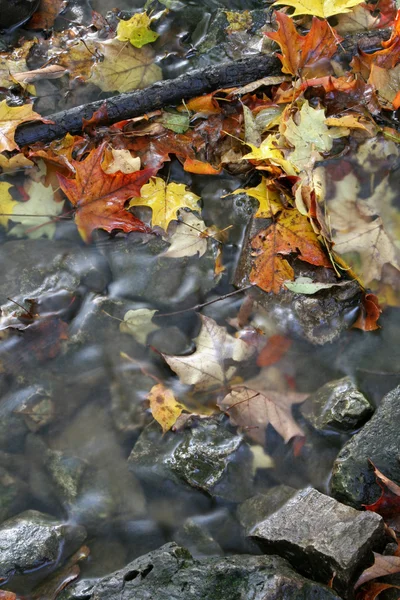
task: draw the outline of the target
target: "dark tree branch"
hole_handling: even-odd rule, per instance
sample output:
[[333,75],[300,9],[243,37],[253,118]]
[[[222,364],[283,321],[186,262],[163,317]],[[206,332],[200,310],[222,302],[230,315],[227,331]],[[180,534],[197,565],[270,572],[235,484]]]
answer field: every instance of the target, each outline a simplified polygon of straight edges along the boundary
[[[19,126],[16,132],[15,139],[19,146],[31,145],[36,142],[48,143],[69,133],[76,134],[82,132],[82,119],[88,119],[105,103],[107,107],[107,125],[126,119],[132,118],[163,107],[180,103],[185,100],[213,91],[219,88],[242,86],[267,76],[275,76],[281,74],[281,63],[276,57],[266,54],[259,54],[244,59],[193,71],[171,80],[160,81],[144,89],[111,97],[107,99],[75,107],[49,116],[54,123],[49,125],[38,121]],[[347,59],[355,54],[360,46],[363,50],[373,50],[381,47],[381,41],[391,35],[389,30],[381,30],[350,36],[343,41],[339,50]]]

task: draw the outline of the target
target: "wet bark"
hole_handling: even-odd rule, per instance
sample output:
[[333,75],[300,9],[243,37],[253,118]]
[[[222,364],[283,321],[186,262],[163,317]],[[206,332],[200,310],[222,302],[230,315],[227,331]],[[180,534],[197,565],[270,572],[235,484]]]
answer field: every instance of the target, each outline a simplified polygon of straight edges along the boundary
[[[48,143],[63,136],[67,133],[76,134],[82,132],[82,119],[89,119],[105,102],[107,109],[107,125],[135,117],[169,105],[179,104],[185,100],[222,88],[242,86],[267,76],[275,76],[281,74],[281,63],[274,55],[260,54],[243,59],[193,71],[171,80],[160,81],[144,89],[113,96],[107,99],[86,104],[53,114],[47,118],[54,123],[44,123],[37,121],[19,126],[16,132],[15,139],[19,146],[31,145],[36,142]],[[379,30],[350,36],[344,40],[339,48],[339,55],[347,60],[356,53],[359,48],[372,51],[381,47],[381,41],[388,38],[390,30]]]

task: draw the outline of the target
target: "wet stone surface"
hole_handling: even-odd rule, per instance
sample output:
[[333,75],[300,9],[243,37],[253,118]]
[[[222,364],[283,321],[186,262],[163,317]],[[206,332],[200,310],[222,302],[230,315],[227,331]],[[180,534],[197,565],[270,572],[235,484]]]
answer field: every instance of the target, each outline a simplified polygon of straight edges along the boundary
[[230,431],[223,415],[201,419],[192,418],[183,430],[175,433],[167,432],[162,438],[157,423],[147,426],[136,443],[129,458],[130,469],[140,478],[154,485],[170,479],[177,483],[184,482],[192,487],[199,489],[216,497],[224,498],[234,502],[239,502],[251,495],[252,485],[252,475],[251,470],[252,456],[247,445],[241,436]]
[[381,489],[376,482],[375,476],[369,460],[389,478],[400,485],[400,463],[398,458],[400,454],[400,441],[398,430],[400,419],[400,387],[397,387],[384,397],[379,407],[371,419],[363,428],[350,439],[340,452],[334,465],[331,486],[332,493],[338,500],[359,508],[364,504],[370,504],[378,500],[381,494]]
[[0,0],[0,30],[14,29],[29,19],[38,7],[40,0]]
[[301,600],[313,598],[313,600],[339,600],[338,596],[328,588],[308,580],[293,571],[285,560],[275,556],[236,556],[206,559],[200,562],[193,559],[187,550],[174,544],[168,544],[157,550],[135,560],[123,569],[103,578],[97,582],[82,581],[72,586],[60,595],[60,600],[126,600],[134,598],[140,600],[163,597],[179,600],[245,600],[249,598],[256,600],[274,600],[280,597],[290,600]]
[[254,528],[251,532],[251,538],[259,544],[262,550],[270,554],[276,553],[290,561],[298,571],[324,583],[330,582],[335,573],[332,584],[335,590],[346,596],[363,570],[373,563],[373,550],[380,551],[384,548],[384,525],[382,517],[373,512],[359,512],[311,488],[306,488],[295,495],[279,510]]

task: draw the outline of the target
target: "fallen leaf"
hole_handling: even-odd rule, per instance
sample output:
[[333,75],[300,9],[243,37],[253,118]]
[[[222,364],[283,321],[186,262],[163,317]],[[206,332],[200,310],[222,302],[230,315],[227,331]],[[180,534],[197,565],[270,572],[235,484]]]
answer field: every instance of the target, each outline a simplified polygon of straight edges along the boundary
[[141,161],[139,157],[133,157],[129,150],[111,148],[112,158],[104,170],[108,174],[114,174],[119,171],[125,174],[133,173],[139,171],[141,166]]
[[57,79],[61,77],[66,73],[66,69],[59,65],[54,64],[34,70],[22,72],[14,73],[11,78],[20,83],[24,83],[22,84],[30,83],[44,79]]
[[152,227],[158,226],[162,228],[166,231],[171,221],[177,219],[177,213],[179,209],[186,208],[193,210],[199,210],[198,204],[200,197],[189,191],[184,184],[180,184],[172,182],[167,184],[164,180],[159,177],[154,177],[146,184],[141,188],[140,198],[133,198],[130,202],[129,207],[140,206],[149,206],[152,210]]
[[281,255],[296,254],[299,259],[317,266],[331,267],[331,264],[324,251],[308,219],[295,209],[285,209],[276,216],[274,222],[266,229],[257,234],[250,242],[255,256],[249,280],[265,291],[277,293],[286,281],[294,279],[294,270]]
[[[12,226],[8,233],[15,236],[20,237],[28,236],[33,239],[42,237],[53,238],[56,230],[55,217],[61,214],[64,202],[55,202],[53,187],[45,187],[42,182],[29,181],[25,187],[29,200],[25,202],[9,201],[6,196],[3,201],[1,194],[1,182],[0,185],[0,213],[11,213],[11,216],[3,218],[19,224]],[[5,226],[8,224],[0,221]]]
[[12,592],[4,590],[0,590],[0,600],[18,600],[16,594]]
[[171,258],[180,258],[186,256],[195,256],[193,255],[203,256],[207,249],[207,236],[202,234],[208,229],[203,220],[199,218],[191,212],[183,211],[180,214],[180,220],[173,234],[170,239],[171,244],[163,256]]
[[251,147],[252,151],[242,157],[242,160],[246,160],[267,161],[281,168],[289,175],[293,176],[297,174],[297,168],[285,159],[283,153],[279,148],[279,141],[276,135],[271,134],[264,139],[259,147],[248,144]]
[[270,337],[265,345],[261,350],[257,358],[257,365],[261,367],[268,366],[275,364],[280,361],[290,348],[292,344],[292,340],[282,335],[275,334]]
[[120,229],[126,232],[135,231],[147,231],[148,229],[141,221],[124,208],[127,200],[138,195],[143,184],[147,181],[154,171],[150,169],[146,169],[129,174],[125,174],[119,171],[112,175],[105,173],[101,167],[101,163],[105,147],[104,143],[89,153],[85,160],[79,161],[72,160],[71,164],[75,171],[75,178],[68,178],[62,175],[58,175],[60,186],[70,201],[76,208],[75,221],[82,238],[86,241],[90,240],[93,230],[100,228],[110,232],[115,229]]
[[[32,48],[36,44],[35,40],[27,40],[19,47],[15,48],[12,52],[8,53],[4,52],[0,53],[0,87],[8,88],[14,85],[13,76],[28,69],[26,60]],[[35,94],[35,90],[34,86],[29,86],[27,92]]]
[[10,157],[12,158],[7,158],[4,154],[0,154],[0,168],[3,173],[11,174],[22,169],[34,167],[34,163],[27,158],[24,154],[20,153]]
[[284,0],[276,2],[274,5],[284,5],[296,8],[292,16],[303,15],[311,15],[325,19],[337,14],[350,12],[351,8],[363,2],[363,0]]
[[265,33],[268,37],[278,43],[283,54],[277,54],[282,63],[282,72],[297,75],[305,68],[307,68],[324,59],[330,59],[336,52],[338,43],[343,40],[339,35],[335,35],[329,24],[314,17],[312,21],[311,30],[304,36],[299,34],[291,17],[277,10],[275,14],[279,27],[278,31],[273,33]]
[[65,0],[40,0],[39,8],[33,15],[27,25],[28,28],[33,29],[50,29],[53,25],[56,18],[59,14],[63,8],[65,4]]
[[279,433],[286,443],[296,436],[304,437],[304,433],[293,418],[292,411],[292,405],[302,403],[308,395],[291,392],[283,393],[264,389],[263,380],[263,374],[260,375],[242,386],[236,386],[223,400],[218,402],[219,408],[228,414],[233,425],[240,427],[251,439],[264,446],[266,429],[269,424]]
[[91,135],[95,135],[97,129],[99,125],[103,125],[108,123],[109,118],[107,108],[107,104],[103,103],[100,108],[93,112],[93,113],[89,119],[82,118],[82,131]]
[[149,401],[153,418],[160,424],[164,433],[170,430],[175,424],[178,418],[186,407],[175,399],[173,392],[162,384],[158,384],[152,387],[147,397]]
[[218,114],[222,112],[221,108],[215,98],[215,92],[214,92],[198,97],[192,98],[179,107],[178,108],[179,111],[183,111],[187,110],[192,111],[195,113],[208,114]]
[[359,590],[356,596],[356,600],[376,600],[382,591],[390,589],[400,589],[400,587],[392,584],[382,583],[377,583],[369,582],[365,588]]
[[83,546],[69,558],[66,563],[48,576],[44,581],[34,588],[31,596],[32,600],[57,600],[59,595],[70,583],[78,578],[80,574],[80,567],[78,563],[84,560],[89,556],[90,552],[89,548],[87,546]]
[[239,188],[229,194],[234,195],[244,193],[258,200],[259,206],[257,213],[255,215],[256,218],[270,218],[278,212],[282,210],[283,206],[280,197],[279,193],[269,181],[263,176],[261,183],[257,186],[253,188]]
[[5,182],[0,182],[0,225],[5,228],[7,228],[10,219],[13,212],[13,209],[16,202],[13,198],[9,192],[9,189],[13,187],[11,183]]
[[397,556],[383,555],[373,552],[375,559],[374,564],[363,572],[355,584],[354,589],[373,579],[400,572],[400,557]]
[[282,133],[294,148],[288,156],[290,163],[300,170],[311,168],[316,161],[322,158],[320,152],[329,152],[332,148],[333,144],[333,140],[349,133],[347,129],[343,131],[340,129],[329,129],[325,123],[325,113],[324,109],[313,109],[306,100],[295,117],[291,116],[284,124],[282,128]]
[[191,173],[209,175],[217,175],[221,173],[222,169],[213,167],[210,163],[198,160],[199,159],[186,158],[183,165],[184,170]]
[[333,287],[340,287],[349,285],[350,281],[342,281],[327,283],[323,283],[315,281],[308,277],[297,277],[294,282],[288,281],[284,283],[284,286],[291,291],[298,294],[312,295],[322,290],[329,289]]
[[388,478],[370,461],[369,461],[375,472],[376,482],[380,487],[382,491],[380,498],[375,503],[368,505],[364,505],[365,510],[376,512],[387,520],[390,520],[394,518],[398,518],[400,514],[400,486]]
[[128,20],[120,20],[117,27],[117,34],[116,36],[118,40],[124,42],[128,41],[137,48],[141,48],[143,45],[154,42],[159,36],[156,32],[150,29],[151,18],[144,12],[135,14]]
[[42,119],[42,118],[38,113],[34,112],[31,104],[27,104],[15,107],[8,106],[6,100],[0,101],[0,153],[6,150],[11,151],[19,148],[14,139],[14,135],[17,127],[22,123],[35,120]]
[[157,310],[141,309],[137,309],[135,310],[130,310],[125,313],[124,318],[120,325],[120,331],[123,333],[127,333],[131,335],[141,344],[146,345],[148,335],[160,328],[152,322],[152,319]]
[[228,380],[233,377],[237,369],[235,365],[227,366],[226,361],[231,360],[238,362],[246,360],[254,353],[254,348],[239,339],[235,338],[227,332],[226,328],[219,326],[212,318],[200,315],[202,326],[199,334],[195,339],[196,349],[194,353],[190,355],[179,356],[163,355],[170,368],[176,373],[182,383],[196,386],[196,390],[203,390],[215,386],[224,386]]
[[226,30],[228,34],[232,34],[236,32],[245,31],[251,28],[253,21],[250,11],[246,10],[240,11],[231,11],[225,10],[224,12],[229,24]]
[[120,42],[115,39],[102,42],[96,43],[96,48],[104,57],[101,62],[97,62],[93,65],[91,75],[88,81],[96,85],[103,91],[112,91],[127,92],[136,89],[145,88],[153,83],[162,79],[162,71],[154,62],[155,55],[151,47],[135,48],[130,44]]
[[371,293],[367,293],[363,295],[362,303],[360,309],[360,313],[356,321],[351,327],[359,329],[366,331],[373,331],[378,329],[381,327],[376,323],[379,319],[382,312],[377,296]]
[[172,112],[168,111],[163,111],[161,116],[158,120],[164,127],[176,133],[184,133],[188,130],[190,123],[190,119],[187,113]]
[[383,68],[377,65],[373,64],[371,68],[371,72],[368,81],[376,90],[378,99],[383,108],[390,110],[394,109],[397,110],[400,106],[400,64],[391,69]]

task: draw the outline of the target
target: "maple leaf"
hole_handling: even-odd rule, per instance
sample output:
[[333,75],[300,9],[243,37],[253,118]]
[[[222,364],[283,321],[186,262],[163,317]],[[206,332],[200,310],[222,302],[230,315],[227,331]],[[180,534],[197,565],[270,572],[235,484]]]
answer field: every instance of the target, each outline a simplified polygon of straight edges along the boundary
[[331,267],[331,263],[327,257],[308,219],[295,209],[284,209],[267,229],[259,233],[252,239],[251,244],[254,251],[255,258],[250,276],[250,281],[256,284],[265,291],[277,293],[286,280],[293,280],[294,272],[291,266],[280,255],[297,254],[299,259],[317,266]]
[[126,92],[136,89],[144,88],[157,81],[162,80],[162,71],[154,62],[155,55],[151,47],[135,48],[130,44],[120,42],[116,39],[104,41],[95,43],[96,49],[104,56],[103,60],[93,65],[90,79],[88,81],[96,85],[103,91],[113,91]]
[[293,176],[297,174],[297,168],[285,159],[283,153],[279,148],[279,141],[276,135],[271,134],[264,139],[259,147],[257,147],[251,144],[247,144],[252,148],[252,152],[247,154],[242,157],[243,160],[248,160],[267,161],[282,168],[287,174]]
[[251,188],[239,188],[229,194],[230,195],[234,195],[244,193],[258,200],[259,206],[257,213],[255,215],[256,218],[269,218],[282,210],[283,207],[280,198],[279,193],[265,177],[262,177],[262,181],[258,186]]
[[141,166],[141,162],[139,157],[133,157],[129,150],[121,149],[116,149],[112,148],[111,151],[112,158],[109,160],[107,160],[107,149],[106,151],[104,163],[104,171],[108,174],[113,174],[119,171],[126,174],[133,173],[139,170]]
[[223,400],[218,402],[220,409],[227,412],[233,425],[240,427],[252,439],[264,447],[266,426],[270,423],[286,442],[295,437],[304,437],[304,433],[292,416],[292,405],[302,403],[308,395],[292,392],[282,393],[265,389],[264,374],[262,373],[242,386],[235,386],[232,390]]
[[127,333],[131,335],[140,343],[144,345],[146,344],[148,335],[160,328],[152,322],[152,319],[157,310],[141,309],[137,309],[135,310],[130,310],[125,313],[124,318],[120,325],[120,331],[123,333]]
[[8,158],[4,154],[0,154],[0,168],[3,173],[11,173],[19,170],[33,167],[34,163],[27,158],[24,154],[20,153]]
[[207,228],[203,220],[199,218],[191,212],[182,211],[180,215],[180,220],[173,234],[170,239],[171,244],[163,256],[171,258],[180,258],[186,256],[193,256],[197,254],[199,257],[204,255],[207,249],[207,234],[204,234]]
[[118,23],[117,32],[117,39],[122,42],[129,41],[133,46],[140,48],[144,45],[155,41],[159,36],[158,34],[150,29],[151,18],[144,12],[135,14],[128,20],[122,20]]
[[314,16],[310,31],[304,36],[299,34],[292,19],[284,13],[279,11],[275,13],[279,28],[277,32],[265,34],[270,38],[279,44],[282,54],[278,54],[283,66],[281,71],[294,75],[298,75],[301,70],[310,66],[323,59],[329,59],[335,54],[338,44],[343,39],[337,35],[335,36],[332,29],[326,21],[321,21]]
[[286,5],[295,8],[294,16],[305,14],[323,18],[327,18],[342,13],[350,12],[351,8],[363,2],[365,0],[284,0],[275,2],[275,5]]
[[34,112],[31,104],[26,104],[21,106],[15,107],[8,106],[6,100],[0,101],[0,153],[6,150],[11,151],[19,148],[14,139],[14,135],[17,127],[22,123],[29,121],[37,120],[42,118],[38,113]]
[[161,425],[164,434],[175,425],[178,418],[186,407],[175,399],[173,392],[162,384],[158,384],[152,387],[147,397],[149,401],[153,418]]
[[251,357],[254,351],[253,347],[227,333],[226,328],[219,326],[212,318],[200,315],[202,325],[199,335],[195,338],[196,350],[192,355],[177,356],[162,355],[172,370],[176,372],[182,383],[196,386],[196,390],[203,390],[215,386],[223,386],[235,374],[237,367],[233,365],[227,367],[225,363],[230,359],[236,362],[244,361]]
[[324,109],[313,109],[306,100],[296,115],[283,122],[281,126],[281,131],[287,140],[294,146],[294,150],[289,154],[289,160],[297,169],[302,170],[306,168],[311,168],[316,161],[322,158],[320,152],[327,152],[331,150],[333,145],[333,139],[340,137],[349,133],[348,129],[342,130],[341,128],[333,129],[329,129],[325,123],[325,113]]
[[9,234],[19,237],[27,236],[31,238],[35,238],[44,237],[53,238],[56,230],[56,226],[52,219],[60,214],[63,208],[63,202],[55,202],[53,189],[44,185],[40,182],[31,181],[25,186],[25,190],[29,197],[29,200],[25,202],[18,202],[13,200],[8,192],[5,194],[1,195],[1,186],[10,184],[0,184],[0,213],[10,214],[6,217],[1,217],[0,223],[6,227],[9,219],[18,224],[10,229]]
[[139,194],[142,186],[154,172],[151,168],[128,174],[120,172],[110,175],[101,168],[101,163],[104,153],[105,143],[95,149],[82,161],[71,160],[71,164],[75,171],[75,178],[71,179],[59,174],[58,178],[62,189],[70,201],[76,207],[75,220],[79,231],[84,241],[89,241],[93,230],[100,228],[110,232],[115,229],[120,229],[126,232],[135,231],[148,231],[147,227],[124,207],[127,200]]
[[130,201],[129,207],[140,206],[149,206],[152,210],[152,225],[161,227],[166,231],[170,222],[177,218],[177,210],[184,208],[188,208],[192,210],[198,210],[198,204],[200,197],[186,189],[185,185],[172,182],[168,184],[162,179],[158,177],[154,177],[146,184],[142,186],[140,198],[135,198]]

